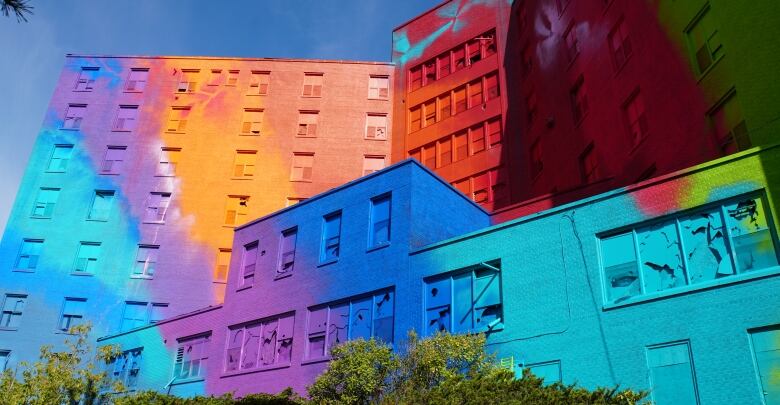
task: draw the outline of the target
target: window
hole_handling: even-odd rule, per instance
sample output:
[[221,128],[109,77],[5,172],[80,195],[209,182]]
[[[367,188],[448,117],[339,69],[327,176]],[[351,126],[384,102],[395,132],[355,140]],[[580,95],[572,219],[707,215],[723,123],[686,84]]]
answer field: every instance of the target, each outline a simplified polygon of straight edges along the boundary
[[525,366],[535,377],[543,379],[543,385],[550,385],[562,381],[561,374],[561,365],[560,361],[549,361],[540,363],[528,364]]
[[51,156],[47,169],[48,172],[64,172],[71,157],[73,149],[73,145],[55,145],[54,149]]
[[580,51],[580,47],[579,42],[577,36],[577,27],[573,22],[564,35],[565,44],[566,48],[566,52],[567,58],[569,62],[573,62],[575,58],[576,58]]
[[237,150],[234,161],[233,177],[238,178],[252,178],[254,175],[254,170],[256,163],[257,151],[249,151]]
[[122,383],[125,389],[132,390],[136,388],[140,371],[141,357],[143,348],[139,348],[127,351],[126,351],[116,357],[109,366],[109,371],[108,375],[114,380]]
[[458,71],[463,69],[466,65],[465,49],[465,45],[460,45],[453,50],[452,55],[453,55],[454,67],[453,71]]
[[32,217],[39,218],[51,218],[55,206],[57,202],[60,191],[60,188],[40,188],[32,211]]
[[389,96],[389,77],[385,76],[375,76],[371,75],[369,79],[369,86],[368,99],[387,99]]
[[542,138],[538,137],[531,146],[531,150],[529,154],[531,155],[531,178],[534,179],[541,173],[544,168],[544,160],[542,157]]
[[439,80],[447,76],[451,73],[451,59],[450,52],[445,52],[447,53],[441,55],[437,58],[438,66],[438,74]]
[[752,146],[747,128],[736,92],[732,90],[727,95],[715,108],[708,113],[709,118],[717,139],[724,154],[728,154],[747,149]]
[[425,305],[426,311],[424,328],[426,335],[432,335],[440,331],[454,333],[493,331],[502,328],[502,303],[500,291],[500,262],[491,262],[478,265],[465,271],[452,272],[425,280]]
[[86,303],[86,298],[65,298],[61,316],[57,327],[59,331],[69,332],[71,328],[80,325],[83,321]]
[[303,92],[303,96],[310,97],[321,97],[323,81],[323,74],[319,73],[306,73],[304,77]]
[[312,179],[314,153],[294,153],[293,157],[291,175],[290,181],[311,181]]
[[707,4],[702,12],[700,12],[696,19],[689,27],[686,31],[689,46],[693,54],[694,63],[699,73],[703,73],[716,61],[724,54],[723,47],[714,18]]
[[634,93],[625,104],[624,109],[624,116],[629,128],[630,138],[633,146],[638,145],[645,137],[648,131],[648,127],[643,99],[638,90],[634,92]]
[[369,247],[375,247],[389,244],[391,227],[390,228],[391,204],[391,196],[390,194],[371,199],[370,225],[369,242]]
[[450,137],[439,140],[437,144],[439,167],[443,167],[452,163],[452,141]]
[[599,165],[598,158],[596,155],[593,143],[587,146],[579,158],[581,177],[584,184],[588,184],[596,181],[599,177]]
[[237,85],[240,71],[238,70],[229,70],[228,72],[227,81],[225,85],[228,86],[235,86]]
[[244,222],[248,213],[248,204],[249,196],[228,196],[226,206],[225,225],[238,225]]
[[291,313],[230,327],[228,331],[228,338],[225,369],[226,372],[255,369],[279,365],[289,365],[291,361],[294,321],[294,314]]
[[362,338],[366,340],[373,338],[377,340],[391,344],[393,340],[394,328],[394,290],[384,290],[371,295],[351,298],[341,302],[310,308],[307,317],[305,359],[313,359],[324,358],[328,356],[331,348],[336,345],[351,340]]
[[113,128],[114,131],[131,131],[136,128],[138,111],[138,105],[120,105],[117,111],[116,117]]
[[40,256],[43,244],[43,240],[37,239],[24,239],[21,244],[19,254],[18,254],[14,268],[18,270],[34,270],[37,266]]
[[468,84],[469,98],[469,108],[472,108],[482,104],[483,102],[483,92],[482,79],[478,79]]
[[588,111],[588,106],[585,86],[583,77],[581,75],[570,91],[570,95],[573,117],[575,124],[579,124]]
[[366,121],[366,132],[365,137],[366,139],[385,140],[387,139],[387,116],[384,114],[368,114]]
[[417,66],[409,71],[409,86],[410,90],[408,91],[413,91],[422,87],[422,66]]
[[168,303],[163,303],[132,301],[126,301],[121,326],[121,331],[125,331],[149,324],[154,324],[164,319],[168,307]]
[[485,150],[486,149],[485,136],[485,130],[484,125],[485,124],[481,123],[470,128],[471,152],[473,154],[475,154]]
[[436,143],[430,143],[420,148],[422,149],[423,161],[424,165],[430,169],[433,170],[437,168]]
[[199,70],[193,70],[183,69],[179,77],[179,80],[176,92],[179,93],[191,93],[197,91],[197,86],[198,76],[200,72]]
[[147,201],[144,222],[149,223],[164,223],[167,210],[170,204],[171,197],[171,193],[161,192],[151,192]]
[[500,168],[489,170],[491,189],[490,201],[497,206],[506,203],[509,197],[506,185],[508,177],[507,170]]
[[454,135],[455,159],[455,161],[459,161],[465,159],[468,155],[468,147],[467,132],[463,131]]
[[665,220],[601,238],[602,266],[607,303],[618,304],[633,297],[694,288],[715,284],[726,278],[737,279],[743,274],[779,265],[777,254],[763,197],[747,196],[702,208],[692,213],[680,214]]
[[299,116],[297,136],[302,137],[316,137],[317,133],[318,116],[318,112],[314,111],[300,111]]
[[481,48],[481,37],[477,37],[469,41],[467,45],[468,59],[469,65],[472,65],[482,59]]
[[161,150],[160,159],[157,170],[156,176],[171,177],[176,175],[176,169],[180,159],[181,153],[181,148],[163,147]]
[[222,70],[220,69],[212,69],[210,75],[209,80],[207,85],[212,86],[217,86],[223,83],[224,79],[224,75]]
[[436,81],[436,59],[431,60],[427,61],[423,64],[424,75],[424,81],[423,86],[428,85]]
[[422,125],[422,110],[421,105],[413,108],[409,110],[410,123],[410,127],[409,132],[413,132],[421,129]]
[[9,362],[10,355],[10,351],[6,350],[0,350],[0,373],[1,373],[6,370],[7,367]]
[[244,109],[241,133],[247,135],[257,135],[261,133],[262,124],[264,112],[262,109]]
[[490,198],[489,191],[490,185],[489,172],[485,172],[472,177],[472,197],[473,201],[479,204],[483,204],[489,202]]
[[501,122],[501,118],[499,117],[491,120],[487,122],[488,143],[491,148],[500,144],[502,139]]
[[226,282],[230,263],[231,254],[232,250],[229,248],[219,248],[217,254],[215,267],[214,274],[214,281],[222,283]]
[[267,95],[269,90],[270,80],[270,72],[265,72],[253,71],[250,77],[250,84],[248,94],[251,95]]
[[210,342],[210,334],[192,338],[180,340],[178,346],[174,363],[173,380],[181,380],[201,377],[205,377],[209,350],[208,349]]
[[365,155],[363,162],[363,176],[382,170],[385,166],[385,156],[379,156]]
[[752,330],[749,331],[752,345],[754,359],[754,363],[756,367],[756,372],[766,405],[777,404],[780,399],[780,381],[776,379],[777,365],[780,361],[780,329],[776,326],[771,327]]
[[167,128],[167,132],[184,132],[186,128],[188,117],[191,111],[191,107],[187,106],[175,106],[170,108],[172,109],[170,110]]
[[436,123],[436,99],[431,99],[423,104],[424,126],[428,127]]
[[451,115],[451,94],[448,92],[438,97],[439,115],[439,119],[440,121],[450,117]]
[[6,294],[4,299],[2,316],[0,318],[0,328],[18,328],[19,326],[23,311],[27,301],[27,295],[11,294]]
[[651,392],[653,403],[661,405],[686,403],[691,404],[698,404],[697,386],[691,360],[690,344],[686,341],[682,342],[646,347],[646,352],[651,384]]
[[627,61],[631,54],[632,48],[625,22],[622,18],[609,35],[608,39],[613,58],[614,65],[616,70],[621,68]]
[[108,146],[105,153],[101,168],[101,174],[107,174],[114,175],[119,174],[122,168],[127,147],[125,146]]
[[485,102],[499,97],[499,88],[498,77],[497,73],[491,73],[485,77],[486,98]]
[[306,200],[308,198],[296,197],[287,197],[285,207],[288,207],[296,204]]
[[320,257],[320,262],[328,262],[338,259],[340,252],[341,217],[341,211],[323,217],[323,224],[322,245]]
[[140,92],[144,91],[146,85],[148,80],[149,68],[132,68],[127,79],[125,86],[125,91],[130,92]]
[[95,67],[82,67],[78,78],[74,88],[75,91],[92,91],[96,79],[99,72],[99,68]]
[[114,190],[96,190],[87,218],[88,220],[104,221],[108,220],[113,202],[115,194]]
[[279,261],[277,269],[277,277],[285,275],[291,274],[294,268],[295,257],[297,236],[297,227],[289,229],[282,232],[280,237],[279,252]]
[[97,242],[80,242],[74,266],[74,273],[79,274],[94,274],[96,271],[101,250],[101,243]]
[[241,274],[241,278],[239,282],[239,287],[251,286],[254,281],[255,272],[256,268],[258,251],[258,242],[256,241],[244,246],[244,250],[242,258]]
[[62,125],[62,129],[71,129],[75,130],[80,129],[82,121],[86,113],[87,104],[70,104],[68,108]]
[[132,273],[132,277],[149,278],[153,277],[156,269],[157,259],[158,261],[159,246],[155,245],[139,245]]
[[454,90],[454,105],[455,107],[453,116],[465,111],[467,109],[466,90],[466,86],[461,87]]

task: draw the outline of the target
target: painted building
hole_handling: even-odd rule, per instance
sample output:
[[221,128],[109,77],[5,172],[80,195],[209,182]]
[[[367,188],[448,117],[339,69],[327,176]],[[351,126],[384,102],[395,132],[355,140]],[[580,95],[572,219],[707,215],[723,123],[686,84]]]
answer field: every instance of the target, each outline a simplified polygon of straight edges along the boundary
[[223,302],[234,227],[384,167],[389,155],[391,109],[389,89],[393,67],[387,63],[303,60],[172,57],[97,57],[69,55],[53,95],[0,246],[0,297],[4,311],[0,329],[0,351],[13,362],[36,359],[40,345],[62,341],[62,332],[77,323],[92,322],[96,337]]

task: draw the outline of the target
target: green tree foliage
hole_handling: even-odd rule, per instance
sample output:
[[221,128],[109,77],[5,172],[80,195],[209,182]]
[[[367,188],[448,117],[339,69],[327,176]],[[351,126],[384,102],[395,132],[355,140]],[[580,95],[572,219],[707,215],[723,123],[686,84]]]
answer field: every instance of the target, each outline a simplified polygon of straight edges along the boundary
[[244,405],[303,405],[307,402],[295,394],[292,390],[289,388],[278,394],[254,394],[243,397],[239,399],[235,399],[231,394],[226,394],[218,397],[210,396],[199,396],[188,398],[182,398],[153,391],[144,391],[125,396],[121,395],[112,397],[112,403],[115,405],[233,405],[237,404]]
[[32,15],[32,11],[33,7],[29,5],[29,0],[0,0],[0,11],[3,15],[7,17],[12,14],[16,17],[17,22],[27,22],[27,16]]

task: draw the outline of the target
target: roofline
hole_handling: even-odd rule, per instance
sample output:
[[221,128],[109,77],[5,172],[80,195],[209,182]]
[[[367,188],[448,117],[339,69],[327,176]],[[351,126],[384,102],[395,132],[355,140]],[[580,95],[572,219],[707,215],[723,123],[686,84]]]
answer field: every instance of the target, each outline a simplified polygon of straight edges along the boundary
[[152,324],[148,324],[117,333],[112,334],[100,337],[97,340],[98,342],[139,331],[144,329],[156,327],[168,323],[181,319],[222,308],[223,304],[219,304],[213,305],[186,313],[167,318]]
[[393,33],[397,31],[403,27],[417,20],[439,8],[453,0],[443,0],[442,2],[423,12],[417,15],[397,26],[392,30]]
[[138,55],[100,55],[76,54],[66,53],[65,58],[105,58],[128,59],[176,59],[199,60],[228,60],[251,61],[283,62],[318,63],[355,64],[381,65],[388,66],[395,66],[395,63],[391,62],[369,61],[347,60],[313,59],[291,58],[235,57],[205,56],[182,56]]
[[360,183],[407,165],[414,165],[430,175],[459,196],[472,205],[477,208],[489,217],[490,213],[451,185],[428,168],[423,165],[413,158],[408,158],[389,166],[381,170],[348,182],[315,195],[305,200],[291,206],[283,208],[255,219],[251,221],[234,228],[234,233],[243,229],[281,214],[305,204],[307,204],[356,185]]
[[410,250],[409,256],[411,256],[461,241],[488,234],[523,223],[540,218],[549,216],[589,204],[609,199],[673,180],[755,155],[780,147],[780,143],[770,145],[755,147],[747,150],[680,170],[599,194],[521,217],[502,223],[494,225],[448,239]]

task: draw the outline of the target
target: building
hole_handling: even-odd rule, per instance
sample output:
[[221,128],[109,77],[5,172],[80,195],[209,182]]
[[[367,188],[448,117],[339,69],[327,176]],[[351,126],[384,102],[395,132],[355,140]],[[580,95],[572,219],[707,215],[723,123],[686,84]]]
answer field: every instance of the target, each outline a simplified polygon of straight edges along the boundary
[[391,109],[389,89],[393,67],[387,63],[303,60],[172,57],[95,57],[69,55],[41,129],[0,246],[0,268],[4,269],[0,290],[4,314],[0,332],[0,348],[13,362],[36,359],[40,345],[62,341],[61,333],[76,323],[92,322],[96,337],[222,302],[235,226],[279,209],[384,167],[389,155]]

